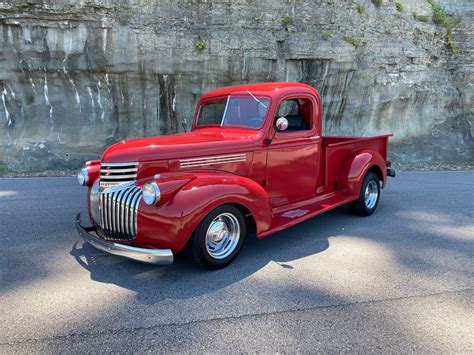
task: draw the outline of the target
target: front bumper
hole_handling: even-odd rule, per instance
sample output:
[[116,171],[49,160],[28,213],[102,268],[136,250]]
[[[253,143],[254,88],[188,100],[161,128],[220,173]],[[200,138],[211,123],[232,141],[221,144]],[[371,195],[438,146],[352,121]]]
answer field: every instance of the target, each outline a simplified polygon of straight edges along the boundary
[[105,241],[93,234],[89,233],[96,229],[93,227],[83,227],[81,224],[81,217],[78,213],[75,223],[77,231],[84,241],[87,242],[96,248],[111,254],[125,257],[133,260],[160,265],[169,264],[173,263],[173,252],[169,249],[151,249],[139,248],[121,244]]

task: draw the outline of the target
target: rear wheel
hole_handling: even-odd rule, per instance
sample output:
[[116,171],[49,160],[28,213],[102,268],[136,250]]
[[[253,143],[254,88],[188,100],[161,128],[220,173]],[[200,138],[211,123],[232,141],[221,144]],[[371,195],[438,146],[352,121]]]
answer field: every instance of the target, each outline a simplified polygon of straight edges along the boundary
[[207,269],[217,269],[228,265],[235,259],[241,248],[246,235],[246,226],[244,218],[239,209],[232,205],[223,205],[210,212],[199,226],[192,237],[190,246],[193,259],[200,266]]
[[369,171],[364,178],[361,188],[359,198],[353,202],[349,203],[349,209],[354,213],[361,216],[369,216],[374,212],[377,207],[379,201],[380,195],[380,181],[375,173]]

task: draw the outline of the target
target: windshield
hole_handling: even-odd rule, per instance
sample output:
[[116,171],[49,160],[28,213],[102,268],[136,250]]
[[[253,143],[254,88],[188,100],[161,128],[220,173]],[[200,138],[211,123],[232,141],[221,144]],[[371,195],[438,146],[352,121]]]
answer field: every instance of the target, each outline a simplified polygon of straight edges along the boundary
[[269,106],[269,99],[261,98],[257,98],[250,93],[251,97],[247,98],[230,96],[226,99],[211,101],[203,104],[200,109],[196,125],[200,127],[209,125],[230,126],[240,126],[252,128],[260,128],[262,125]]

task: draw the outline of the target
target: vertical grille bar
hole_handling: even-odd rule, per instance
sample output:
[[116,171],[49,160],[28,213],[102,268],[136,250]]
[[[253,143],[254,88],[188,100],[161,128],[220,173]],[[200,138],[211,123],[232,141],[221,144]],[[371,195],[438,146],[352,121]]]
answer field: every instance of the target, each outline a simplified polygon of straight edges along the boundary
[[125,206],[125,200],[130,190],[128,187],[123,191],[122,197],[121,195],[120,198],[120,232],[125,233],[126,233],[125,226],[126,225],[125,218],[126,209]]
[[108,222],[108,226],[107,230],[110,231],[114,230],[113,229],[112,222],[112,196],[111,194],[107,194],[107,202],[108,206],[107,210],[108,214],[107,218]]
[[117,199],[118,207],[118,230],[120,233],[124,233],[123,225],[124,219],[124,211],[125,213],[123,206],[123,196],[127,190],[127,188],[119,192]]
[[141,195],[141,191],[138,189],[136,189],[133,197],[131,201],[131,205],[130,208],[131,212],[130,227],[132,234],[136,234],[136,206],[138,205],[137,202],[139,198]]
[[137,233],[138,229],[138,207],[142,198],[142,194],[140,190],[138,196],[138,198],[136,204],[136,206],[134,212],[134,226],[135,234]]
[[103,194],[100,193],[99,196],[99,204],[100,218],[98,222],[99,225],[103,230],[104,226],[104,215],[103,198]]
[[[125,204],[127,211],[130,211],[130,204],[134,193],[134,189],[132,187],[129,191],[129,192],[125,201]],[[133,234],[131,229],[130,227],[130,223],[131,217],[130,213],[127,213],[125,220],[126,233],[129,234]]]
[[103,205],[104,213],[103,211],[104,217],[104,229],[107,230],[109,229],[108,222],[108,195],[103,194]]
[[117,192],[113,192],[111,197],[112,199],[112,211],[111,215],[112,221],[112,228],[111,228],[114,232],[117,231],[117,204],[116,202]]

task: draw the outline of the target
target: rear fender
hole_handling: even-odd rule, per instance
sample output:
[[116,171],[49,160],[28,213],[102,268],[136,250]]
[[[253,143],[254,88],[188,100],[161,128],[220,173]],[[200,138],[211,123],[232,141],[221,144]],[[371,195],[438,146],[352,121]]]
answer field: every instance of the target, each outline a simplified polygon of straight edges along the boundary
[[[270,202],[267,194],[263,188],[253,180],[244,177],[223,173],[193,173],[193,179],[191,179],[171,196],[168,195],[166,201],[155,206],[148,206],[142,202],[139,209],[139,231],[140,237],[136,239],[140,244],[152,247],[169,248],[175,253],[181,251],[201,221],[214,209],[223,204],[237,204],[245,207],[253,216],[258,234],[269,229],[271,225],[273,216]],[[160,187],[160,179],[156,180]]]
[[343,191],[345,193],[352,195],[359,195],[361,186],[364,178],[368,171],[372,169],[377,173],[382,182],[382,187],[385,186],[387,174],[385,161],[378,152],[371,150],[362,150],[354,153],[348,156],[342,163],[338,176],[338,185]]

